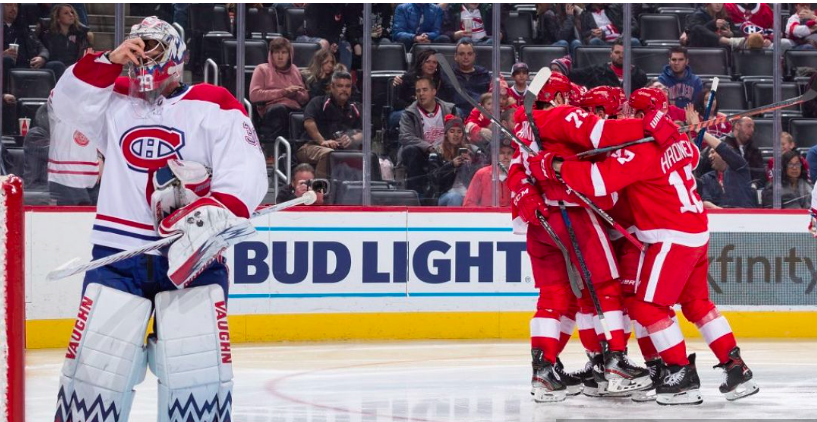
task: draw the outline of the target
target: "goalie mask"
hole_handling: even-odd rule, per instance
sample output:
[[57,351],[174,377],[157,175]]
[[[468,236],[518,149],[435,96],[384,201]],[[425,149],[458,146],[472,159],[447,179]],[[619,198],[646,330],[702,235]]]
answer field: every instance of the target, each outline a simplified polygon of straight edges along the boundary
[[130,65],[128,71],[130,82],[130,93],[132,97],[143,99],[153,105],[163,93],[166,87],[173,83],[181,80],[183,70],[186,45],[172,25],[151,15],[132,27],[128,39],[139,38],[143,40],[145,44],[144,52],[148,59],[142,59],[140,65]]

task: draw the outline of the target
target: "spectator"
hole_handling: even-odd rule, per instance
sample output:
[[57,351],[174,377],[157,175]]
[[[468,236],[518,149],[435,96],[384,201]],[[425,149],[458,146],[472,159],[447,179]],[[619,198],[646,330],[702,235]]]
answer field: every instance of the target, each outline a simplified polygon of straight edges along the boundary
[[406,187],[416,191],[420,197],[429,197],[426,173],[429,153],[442,143],[445,133],[444,116],[454,113],[454,105],[436,98],[437,90],[432,79],[424,76],[415,81],[415,91],[416,101],[405,109],[400,120],[399,141],[401,145],[399,152],[400,162],[406,169]]
[[[395,78],[393,84],[400,87],[394,106],[396,110],[401,110],[416,100],[414,83],[421,77],[431,78],[435,89],[439,91],[442,85],[442,79],[441,72],[436,55],[437,51],[433,49],[420,51],[413,60],[412,68],[403,75]],[[396,120],[399,122],[399,115]]]
[[[811,194],[813,187],[809,181],[803,168],[802,157],[794,150],[790,150],[781,155],[784,165],[782,170],[784,175],[781,179],[781,207],[784,209],[809,209],[811,205]],[[774,184],[770,183],[764,189],[762,193],[762,204],[763,208],[772,208],[773,204],[773,196]]]
[[41,36],[41,41],[50,54],[50,60],[62,62],[66,67],[74,64],[85,54],[92,50],[94,35],[84,26],[79,24],[76,12],[71,4],[59,4],[52,7],[50,18],[50,26]]
[[[725,120],[726,114],[719,112],[717,97],[717,95],[713,101],[713,102],[709,118],[722,117],[725,119],[720,123],[710,127],[706,130],[718,139],[722,138],[732,132],[732,124]],[[699,101],[695,105],[696,110],[700,117],[702,119],[711,94],[711,88],[705,87]]]
[[2,133],[6,134],[11,133],[16,133],[18,129],[18,124],[17,120],[16,107],[17,101],[16,97],[8,92],[9,91],[8,84],[4,84],[3,89],[2,128]]
[[[680,38],[681,44],[691,47],[729,47],[733,49],[745,48],[745,39],[738,28],[734,26],[728,16],[723,3],[707,3],[700,6],[691,14],[687,16],[684,31]],[[760,40],[762,45],[762,36]]]
[[[588,89],[602,85],[622,87],[624,51],[623,43],[623,39],[619,38],[613,43],[610,56],[611,61],[605,64],[593,65],[584,68],[572,69],[569,74],[570,80],[580,85],[586,86]],[[631,71],[631,86],[633,90],[646,86],[647,81],[646,74],[638,67],[632,64]]]
[[509,97],[512,98],[517,106],[522,105],[528,88],[529,78],[529,69],[526,63],[518,62],[513,65],[511,72],[514,84],[508,91]]
[[[44,131],[39,133],[50,138],[47,169],[48,173],[48,188],[51,202],[56,205],[80,205],[85,206],[96,205],[99,192],[100,182],[104,165],[104,157],[96,148],[97,143],[90,139],[73,124],[66,120],[52,119],[48,125],[40,124]],[[35,120],[41,121],[48,120],[48,106],[41,114],[39,109]]]
[[[592,46],[603,46],[612,44],[622,37],[623,23],[624,14],[623,9],[621,4],[588,4],[586,8],[582,13],[580,17],[581,21],[581,35],[584,44]],[[631,46],[642,46],[638,38],[639,34],[639,29],[635,14],[633,14],[631,24]]]
[[[809,173],[809,166],[804,157],[802,157],[796,149],[796,143],[791,134],[786,131],[782,132],[780,137],[781,145],[781,155],[793,150],[801,160],[803,174],[807,176]],[[766,169],[767,181],[772,181],[774,176],[774,159],[773,157],[768,161]],[[781,169],[785,172],[786,168],[784,167]]]
[[806,156],[806,161],[808,164],[810,181],[814,184],[817,184],[817,145],[816,145],[808,149]]
[[805,3],[797,3],[793,5],[795,9],[786,24],[785,31],[786,37],[791,40],[794,45],[793,49],[807,49],[812,50],[817,48],[817,21],[817,17],[811,7],[811,4]]
[[[683,122],[687,119],[687,115],[685,111],[671,103],[667,102],[667,108],[663,111],[667,112],[672,120],[676,122]],[[657,78],[650,81],[647,85],[648,88],[652,88],[659,89],[663,92],[666,97],[669,98],[669,89]]]
[[[279,204],[284,202],[299,198],[310,189],[309,183],[315,179],[315,170],[310,164],[302,163],[296,166],[292,172],[292,182],[280,191],[275,202]],[[317,199],[314,205],[323,205],[324,201],[324,191],[316,190]]]
[[709,146],[701,153],[702,157],[706,156],[708,160],[701,159],[710,163],[709,168],[706,173],[702,175],[699,190],[700,195],[705,207],[710,209],[727,208],[757,208],[757,195],[751,184],[751,175],[747,161],[732,147],[707,133],[704,137],[704,142]]
[[[468,187],[465,198],[463,202],[463,206],[492,206],[492,194],[494,187],[492,172],[493,167],[490,164],[477,170]],[[499,207],[506,207],[510,206],[510,191],[507,185],[507,170],[510,165],[514,151],[514,147],[510,139],[505,138],[501,140],[499,151],[499,179],[501,182],[498,194]]]
[[[480,146],[484,146],[489,143],[492,137],[491,124],[491,120],[485,116],[475,107],[465,120],[465,132],[470,142]],[[493,104],[493,94],[489,92],[481,95],[478,103],[487,110],[492,110]]]
[[332,76],[329,95],[313,97],[304,109],[304,126],[308,142],[299,149],[296,154],[299,162],[312,164],[316,169],[316,175],[320,178],[327,178],[328,155],[335,149],[359,149],[362,141],[360,105],[350,101],[352,86],[352,76],[346,72],[335,72]]
[[332,75],[336,64],[334,56],[329,50],[318,50],[314,55],[309,65],[302,76],[309,94],[310,98],[326,95],[329,90]]
[[[736,121],[733,125],[733,130],[731,134],[723,138],[723,141],[734,149],[738,150],[740,154],[748,164],[752,183],[759,188],[765,185],[766,181],[765,167],[761,152],[753,143],[752,138],[754,134],[754,121],[749,117],[745,117]],[[710,170],[710,164],[703,159],[696,170],[696,174],[702,175]]]
[[694,74],[688,64],[688,56],[686,47],[674,46],[670,48],[669,60],[669,64],[664,67],[662,74],[658,78],[660,82],[668,88],[669,94],[669,102],[680,108],[684,108],[687,104],[697,102],[703,88],[703,84],[700,78]]
[[45,104],[38,108],[30,128],[23,141],[24,160],[23,178],[26,191],[48,191],[48,164],[50,144],[50,123],[48,117],[48,106]]
[[292,63],[293,55],[293,47],[288,39],[282,37],[273,39],[269,45],[268,62],[259,65],[254,69],[249,89],[250,102],[258,104],[258,111],[262,118],[262,125],[270,131],[269,135],[272,140],[289,132],[289,113],[300,110],[309,100],[309,95],[303,82],[301,74],[296,66]]
[[572,59],[570,55],[566,55],[560,58],[553,59],[550,64],[550,68],[552,72],[560,73],[566,76],[569,76],[572,69]]
[[344,12],[345,5],[341,3],[308,3],[304,8],[304,28],[305,34],[297,37],[295,41],[300,42],[318,42],[324,50],[328,50],[337,56],[338,61],[350,69],[352,64],[352,53],[350,43],[342,38],[345,23]]
[[[493,43],[493,34],[492,3],[465,3],[461,4],[450,4],[444,9],[443,34],[454,41],[458,41],[463,38],[470,38],[474,44],[483,45],[489,45]],[[504,39],[504,33],[500,27],[500,39]]]
[[463,201],[469,184],[476,170],[481,166],[483,155],[479,154],[476,146],[468,144],[463,131],[463,121],[458,117],[450,114],[445,116],[445,133],[443,142],[435,148],[435,152],[430,155],[429,162],[429,173],[435,186],[435,191],[439,193],[438,206],[462,206]]
[[[752,47],[750,37],[757,39],[758,35],[762,37],[762,48],[772,48],[772,39],[774,35],[773,25],[774,19],[773,12],[770,6],[765,3],[725,3],[724,8],[729,18],[734,24],[739,26],[741,34],[746,37],[747,47]],[[785,51],[793,46],[792,40],[781,38],[780,41],[781,50]]]
[[541,3],[537,5],[537,32],[539,35],[535,42],[541,44],[568,47],[571,55],[575,54],[575,49],[582,45],[578,29],[580,26],[580,17],[582,10],[579,6],[570,3],[560,4],[551,4]]
[[437,4],[429,3],[402,3],[395,9],[392,30],[392,40],[396,42],[400,42],[405,45],[407,50],[410,50],[413,44],[418,43],[424,44],[431,43],[451,43],[450,37],[442,34],[443,11]]
[[[475,100],[479,100],[480,95],[488,91],[491,80],[491,73],[483,67],[475,64],[476,59],[476,55],[473,44],[469,39],[465,38],[458,41],[455,51],[455,64],[453,71],[463,90]],[[464,115],[470,114],[472,108],[471,104],[457,93],[445,74],[443,76],[443,89],[439,96],[446,101],[453,102],[462,113]]]
[[[347,3],[344,13],[344,17],[346,20],[346,38],[352,46],[353,57],[353,61],[352,65],[354,69],[360,69],[360,61],[362,56],[363,34],[363,3]],[[373,3],[370,17],[372,34],[371,32],[372,43],[376,45],[384,41],[388,43],[391,35],[392,18],[393,12],[392,5],[388,3]]]
[[9,70],[13,68],[49,69],[53,71],[56,78],[60,77],[67,67],[59,61],[48,61],[49,53],[39,40],[32,36],[23,20],[18,18],[18,3],[4,3],[4,20],[3,59],[4,83],[7,83]]

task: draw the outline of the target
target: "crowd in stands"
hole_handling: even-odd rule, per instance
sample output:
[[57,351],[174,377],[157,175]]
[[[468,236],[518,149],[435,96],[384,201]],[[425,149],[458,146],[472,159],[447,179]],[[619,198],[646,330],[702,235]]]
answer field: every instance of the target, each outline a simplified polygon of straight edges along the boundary
[[[506,207],[510,201],[502,170],[509,166],[513,145],[501,132],[497,144],[492,141],[496,128],[464,95],[493,111],[493,70],[485,66],[495,34],[512,57],[499,72],[499,111],[504,126],[513,129],[513,110],[521,105],[528,83],[542,64],[567,76],[577,87],[577,105],[584,91],[602,86],[623,87],[625,54],[631,54],[630,88],[660,88],[670,100],[665,109],[681,126],[702,120],[714,75],[740,90],[740,107],[726,94],[715,100],[711,116],[732,114],[760,103],[758,86],[771,83],[771,74],[742,75],[735,55],[769,52],[777,35],[784,52],[817,49],[817,17],[809,4],[786,5],[779,35],[773,32],[774,18],[770,4],[631,4],[630,47],[625,46],[623,4],[501,4],[499,28],[494,27],[492,3],[436,4],[432,3],[372,4],[372,13],[364,17],[362,4],[248,4],[248,8],[271,11],[271,33],[248,28],[247,36],[266,41],[266,60],[250,64],[246,92],[270,170],[290,166],[292,178],[278,181],[278,195],[267,202],[301,196],[312,179],[328,179],[332,187],[321,193],[320,202],[342,204],[347,182],[360,180],[363,138],[361,95],[364,75],[361,71],[364,39],[369,36],[374,47],[402,47],[402,66],[379,72],[383,83],[374,85],[372,117],[377,122],[372,132],[376,144],[373,174],[387,180],[376,188],[415,191],[418,204],[445,206],[490,206],[494,181],[491,146],[499,145],[499,204]],[[5,4],[4,9],[3,134],[17,134],[20,109],[10,83],[12,69],[48,69],[56,82],[68,66],[93,49],[94,40],[83,5]],[[771,134],[767,129],[770,114],[720,124],[708,130],[719,142],[705,142],[696,174],[700,194],[709,208],[748,208],[771,207],[773,170]],[[796,121],[817,117],[817,104],[807,104],[796,110],[785,110],[783,118],[781,179],[784,208],[805,208],[809,203],[810,186],[817,176],[817,129],[795,131]],[[167,16],[186,30],[193,64],[211,58],[221,65],[225,60],[219,48],[209,50],[192,14],[197,5],[174,4]],[[817,50],[806,64],[783,68],[787,85],[808,86],[817,66]],[[714,72],[693,54],[704,49],[723,51],[724,71]],[[441,70],[436,52],[448,58],[463,96]],[[292,145],[289,156],[275,156],[273,145],[280,136]],[[546,61],[524,50],[536,46],[554,47]],[[235,86],[234,67],[220,66],[225,86]],[[332,165],[341,152],[357,155],[357,164]],[[201,79],[201,68],[191,66],[194,82]],[[364,19],[370,19],[371,33],[363,34]],[[665,27],[656,34],[655,18]],[[234,22],[227,25],[235,33]]]

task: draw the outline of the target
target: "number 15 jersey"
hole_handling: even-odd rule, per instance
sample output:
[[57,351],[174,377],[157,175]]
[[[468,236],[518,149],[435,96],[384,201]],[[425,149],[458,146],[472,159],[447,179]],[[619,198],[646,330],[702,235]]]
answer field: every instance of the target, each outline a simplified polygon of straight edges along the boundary
[[699,149],[685,135],[682,140],[662,148],[656,143],[641,144],[619,150],[601,162],[566,161],[562,164],[561,173],[563,180],[574,189],[586,194],[601,196],[624,189],[634,217],[637,237],[645,243],[669,242],[691,247],[704,246],[709,240],[708,223],[701,199],[696,191],[696,182],[692,172],[700,157]]

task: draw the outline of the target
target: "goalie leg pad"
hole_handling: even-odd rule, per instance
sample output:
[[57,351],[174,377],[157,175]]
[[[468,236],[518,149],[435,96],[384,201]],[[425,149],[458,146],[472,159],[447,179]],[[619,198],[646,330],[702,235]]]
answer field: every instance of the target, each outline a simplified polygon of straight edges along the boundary
[[86,288],[71,337],[61,375],[55,422],[84,422],[88,421],[105,422],[127,422],[134,395],[133,387],[143,381],[147,365],[147,356],[144,344],[144,338],[151,312],[151,304],[149,300],[92,282]]
[[232,363],[227,317],[227,308],[222,288],[216,285],[204,286],[160,293],[155,297],[157,337],[150,337],[148,344],[149,364],[152,372],[157,376],[159,384],[159,422],[226,422],[231,420]]

